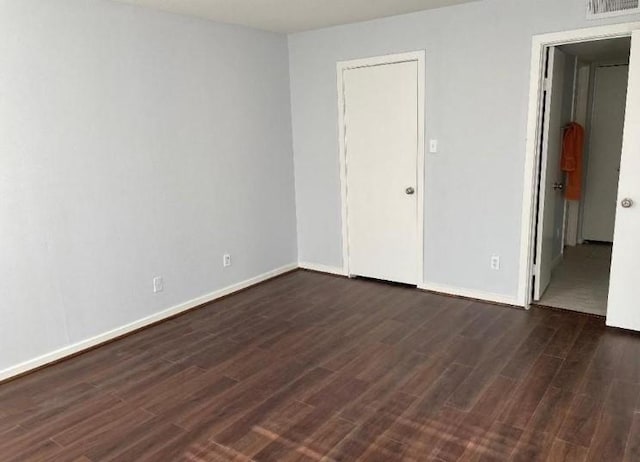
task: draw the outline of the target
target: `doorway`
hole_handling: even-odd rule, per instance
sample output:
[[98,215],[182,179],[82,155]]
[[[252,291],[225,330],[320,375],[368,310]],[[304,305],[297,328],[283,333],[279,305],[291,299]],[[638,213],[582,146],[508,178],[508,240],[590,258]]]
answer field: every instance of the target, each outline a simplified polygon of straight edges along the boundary
[[640,278],[640,263],[635,256],[640,250],[636,237],[640,224],[640,211],[633,200],[640,192],[638,173],[640,166],[640,87],[640,23],[629,23],[535,36],[532,47],[532,76],[530,94],[522,236],[519,297],[527,307],[536,303],[606,316],[606,325],[640,331],[640,312],[637,308],[637,282]]
[[424,104],[424,52],[419,52],[338,63],[338,84],[343,223],[343,255],[346,274],[414,285],[422,283],[423,259]]
[[631,38],[620,38],[548,47],[542,117],[540,174],[541,181],[538,188],[538,208],[533,300],[536,304],[606,316],[610,268],[615,222],[618,181],[622,148]]

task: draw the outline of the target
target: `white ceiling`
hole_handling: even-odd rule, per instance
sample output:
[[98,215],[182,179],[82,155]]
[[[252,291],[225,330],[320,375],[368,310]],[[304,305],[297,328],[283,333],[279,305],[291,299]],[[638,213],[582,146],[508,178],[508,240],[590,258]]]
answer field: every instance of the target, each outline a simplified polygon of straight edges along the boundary
[[602,40],[591,41],[565,45],[559,47],[564,51],[585,61],[593,62],[611,60],[621,60],[628,63],[631,46],[631,41],[630,37]]
[[115,0],[122,2],[155,8],[181,14],[196,16],[224,23],[237,24],[275,32],[295,32],[320,28],[329,26],[356,22],[464,3],[478,0]]

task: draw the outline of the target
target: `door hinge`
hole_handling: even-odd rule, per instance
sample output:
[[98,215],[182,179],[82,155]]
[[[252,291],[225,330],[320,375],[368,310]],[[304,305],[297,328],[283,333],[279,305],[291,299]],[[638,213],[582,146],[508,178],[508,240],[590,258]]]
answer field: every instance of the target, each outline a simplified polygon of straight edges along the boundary
[[549,78],[545,78],[543,82],[543,86],[544,90],[548,92],[549,91],[551,90],[551,79]]
[[538,267],[536,263],[535,263],[532,265],[532,269],[534,274],[538,272],[537,271]]

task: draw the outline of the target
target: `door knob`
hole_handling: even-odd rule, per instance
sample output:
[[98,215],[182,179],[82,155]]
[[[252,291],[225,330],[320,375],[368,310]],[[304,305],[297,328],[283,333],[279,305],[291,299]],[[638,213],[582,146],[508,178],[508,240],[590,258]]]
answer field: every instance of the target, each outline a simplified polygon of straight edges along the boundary
[[412,187],[407,187],[405,191],[407,195],[413,195],[415,193],[415,189]]
[[553,185],[553,189],[556,190],[562,191],[564,189],[564,185],[563,183],[555,182]]
[[633,205],[634,204],[632,199],[628,198],[626,198],[621,201],[621,206],[624,208],[631,208]]

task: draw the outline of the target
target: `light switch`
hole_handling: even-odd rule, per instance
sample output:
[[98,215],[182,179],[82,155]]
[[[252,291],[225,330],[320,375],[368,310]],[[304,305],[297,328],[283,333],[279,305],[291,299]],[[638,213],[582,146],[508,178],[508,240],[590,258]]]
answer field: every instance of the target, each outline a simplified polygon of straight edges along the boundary
[[437,153],[438,151],[438,140],[434,139],[431,139],[429,142],[429,149],[430,153]]

